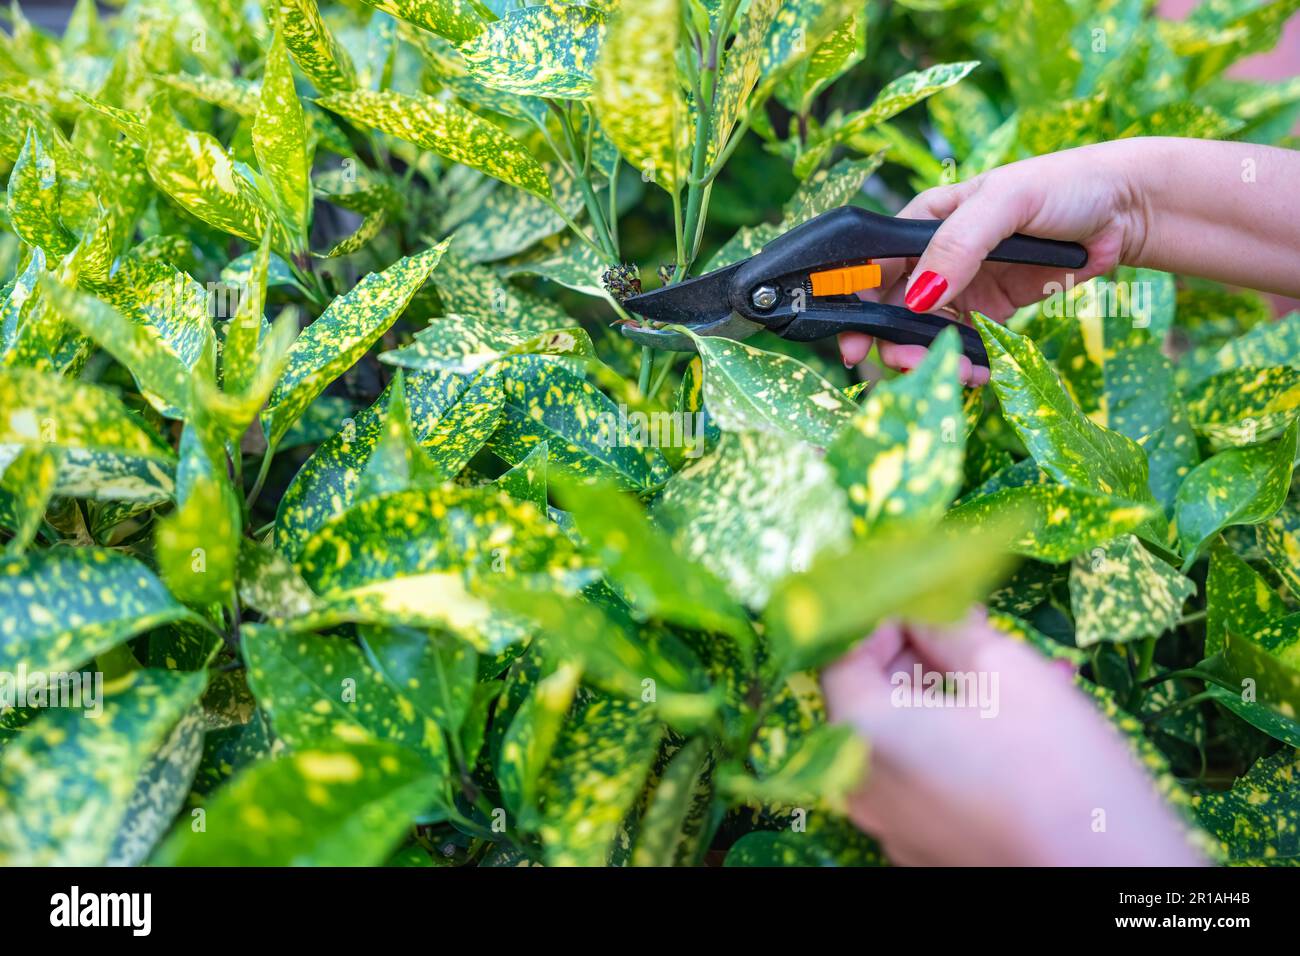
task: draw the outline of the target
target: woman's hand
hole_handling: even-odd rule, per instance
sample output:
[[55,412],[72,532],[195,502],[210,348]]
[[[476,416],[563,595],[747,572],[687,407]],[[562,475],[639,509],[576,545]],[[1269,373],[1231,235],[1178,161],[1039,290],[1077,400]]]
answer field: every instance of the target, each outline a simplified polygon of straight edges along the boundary
[[[1122,264],[1197,276],[1290,296],[1300,295],[1300,271],[1294,267],[1300,239],[1300,152],[1246,143],[1156,137],[1126,139],[1087,146],[1009,164],[960,183],[926,190],[899,213],[903,217],[945,220],[919,259],[882,261],[882,286],[864,295],[926,313],[952,306],[962,315],[975,309],[999,321],[1065,284],[1067,272],[1050,268],[985,262],[984,258],[998,242],[1016,232],[1081,243],[1088,251],[1087,267],[1072,274],[1076,285]],[[909,370],[922,360],[924,347],[881,343],[880,353],[885,365]],[[864,359],[872,344],[868,336],[849,332],[839,339],[843,361],[851,367]],[[988,372],[962,364],[965,380],[978,384]]]
[[[1110,270],[1142,241],[1142,223],[1124,162],[1119,162],[1112,144],[1100,144],[1012,163],[957,184],[932,188],[916,196],[898,215],[905,218],[944,220],[919,259],[882,261],[882,286],[862,296],[928,313],[952,306],[963,316],[973,310],[1002,321],[1018,308],[1047,297],[1051,283],[1065,284],[1067,271],[1049,267],[985,262],[984,257],[1002,240],[1017,232],[1044,238],[1077,241],[1088,250],[1087,266],[1073,274],[1076,284]],[[923,360],[926,347],[880,342],[880,356],[885,365],[906,370]],[[848,367],[861,362],[870,350],[873,339],[857,332],[840,335],[841,356]],[[963,378],[971,385],[987,381],[987,371],[962,365]]]
[[[824,673],[822,678],[831,719],[857,727],[870,742],[872,762],[865,784],[850,800],[850,816],[857,825],[879,839],[892,861],[914,865],[1195,865],[1203,862],[1188,844],[1184,829],[1116,730],[1072,684],[1070,667],[1049,661],[1030,648],[994,631],[979,611],[964,624],[947,630],[887,624]],[[944,706],[912,706],[922,693],[910,691],[918,666],[922,673],[970,675],[965,686],[979,689],[959,707],[950,693]]]

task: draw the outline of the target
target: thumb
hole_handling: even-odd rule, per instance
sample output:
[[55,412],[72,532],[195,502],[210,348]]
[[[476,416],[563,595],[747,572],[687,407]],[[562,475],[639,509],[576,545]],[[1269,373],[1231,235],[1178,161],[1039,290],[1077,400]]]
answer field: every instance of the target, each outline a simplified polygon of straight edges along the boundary
[[978,189],[942,222],[918,260],[904,298],[905,305],[914,312],[932,311],[950,302],[966,288],[978,273],[985,257],[997,244],[1017,231],[1024,219],[1021,202],[1013,197],[999,197],[987,189]]

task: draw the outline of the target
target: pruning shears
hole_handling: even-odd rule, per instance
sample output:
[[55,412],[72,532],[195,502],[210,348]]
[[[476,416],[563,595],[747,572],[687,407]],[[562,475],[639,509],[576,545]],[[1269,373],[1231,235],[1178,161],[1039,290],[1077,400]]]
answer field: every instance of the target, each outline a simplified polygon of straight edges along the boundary
[[[697,335],[743,339],[765,329],[792,341],[811,341],[850,331],[862,332],[893,343],[927,345],[946,327],[956,326],[964,352],[973,364],[988,367],[987,357],[980,336],[972,327],[939,315],[913,312],[900,306],[860,300],[854,293],[879,286],[882,279],[877,259],[919,257],[942,221],[895,218],[846,205],[820,215],[772,240],[753,256],[707,274],[625,299],[622,306],[649,321],[686,327]],[[1016,234],[998,244],[986,258],[993,261],[1076,269],[1087,263],[1086,249],[1075,243]],[[623,334],[641,344],[664,350],[695,351],[693,338],[678,330],[623,323]]]

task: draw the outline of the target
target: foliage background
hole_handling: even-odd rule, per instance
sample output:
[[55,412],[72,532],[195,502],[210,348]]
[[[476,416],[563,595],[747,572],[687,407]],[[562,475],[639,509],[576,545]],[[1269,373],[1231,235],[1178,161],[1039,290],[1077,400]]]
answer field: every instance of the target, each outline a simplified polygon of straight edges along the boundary
[[[767,339],[703,342],[696,362],[640,354],[616,333],[618,263],[639,263],[646,286],[747,256],[783,228],[847,201],[893,212],[917,189],[1037,153],[1120,136],[1166,134],[1293,144],[1300,83],[1226,80],[1224,69],[1271,44],[1298,3],[1207,2],[1178,24],[1131,0],[853,4],[821,0],[626,4],[563,9],[445,0],[251,5],[131,1],[107,22],[81,1],[61,37],[36,30],[15,6],[0,60],[0,152],[8,169],[0,382],[0,671],[100,670],[109,685],[104,714],[19,706],[0,717],[0,858],[10,863],[519,864],[882,864],[880,850],[838,815],[868,759],[863,743],[825,722],[815,670],[892,613],[947,620],[986,595],[998,628],[1070,663],[1210,853],[1239,864],[1296,860],[1300,516],[1291,487],[1300,399],[1300,317],[1274,322],[1259,295],[1128,269],[1111,278],[1145,296],[1103,304],[1086,287],[982,331],[995,365],[991,388],[962,393],[949,340],[916,372],[864,390],[822,349]],[[622,442],[623,411],[707,413],[704,449]]]

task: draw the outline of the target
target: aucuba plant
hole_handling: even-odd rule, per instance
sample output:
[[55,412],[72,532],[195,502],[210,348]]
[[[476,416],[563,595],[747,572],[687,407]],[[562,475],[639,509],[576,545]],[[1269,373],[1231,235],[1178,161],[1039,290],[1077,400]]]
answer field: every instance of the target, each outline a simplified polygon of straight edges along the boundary
[[1282,141],[1300,113],[1300,83],[1261,85],[1222,76],[1234,61],[1271,45],[1297,0],[1209,0],[1184,23],[1159,21],[1144,0],[897,0],[592,0],[588,4],[499,0],[264,0],[126,0],[109,20],[80,0],[60,37],[36,29],[14,5],[0,49],[0,149],[8,180],[0,263],[0,860],[13,864],[884,865],[881,850],[842,818],[846,796],[869,769],[868,744],[827,720],[816,673],[886,617],[947,622],[983,600],[997,628],[1070,666],[1209,854],[1227,863],[1300,860],[1300,495],[1292,490],[1300,412],[1300,315],[1274,320],[1260,296],[1130,268],[1054,294],[1001,326],[976,318],[993,366],[990,387],[960,388],[955,337],[943,336],[912,373],[859,384],[820,346],[702,338],[694,356],[633,348],[619,332],[625,296],[744,258],[790,227],[846,202],[892,213],[917,189],[1078,142],[1149,133]]

